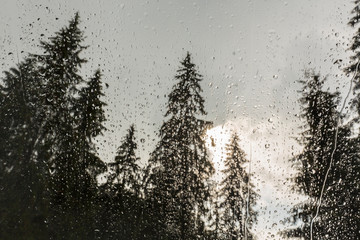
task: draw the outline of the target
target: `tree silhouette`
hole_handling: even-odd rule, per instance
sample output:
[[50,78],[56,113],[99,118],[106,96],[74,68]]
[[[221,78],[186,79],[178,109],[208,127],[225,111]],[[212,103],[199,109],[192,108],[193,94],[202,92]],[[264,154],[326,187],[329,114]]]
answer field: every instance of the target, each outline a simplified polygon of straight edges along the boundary
[[239,145],[239,136],[234,132],[230,139],[230,143],[226,145],[227,156],[225,160],[225,168],[223,172],[225,176],[221,184],[222,186],[220,195],[224,200],[219,204],[223,210],[222,225],[224,229],[225,239],[244,239],[246,234],[247,238],[252,240],[252,233],[249,231],[251,226],[256,220],[257,213],[253,208],[257,197],[258,197],[254,190],[254,186],[249,182],[250,178],[250,174],[246,172],[244,164],[250,162],[245,158],[245,154]]
[[115,172],[109,177],[111,184],[116,179],[115,188],[121,193],[128,191],[137,195],[139,194],[139,188],[140,168],[138,164],[139,159],[136,155],[135,152],[137,148],[137,145],[135,141],[135,129],[134,125],[131,125],[125,138],[121,145],[119,147],[115,158],[115,162],[109,163],[110,168]]
[[43,119],[44,113],[42,91],[43,93],[43,86],[36,69],[36,64],[33,60],[29,58],[18,64],[17,67],[5,72],[5,76],[3,82],[0,86],[0,133],[1,137],[0,144],[0,179],[1,183],[0,200],[0,238],[5,239],[15,239],[21,236],[27,239],[32,239],[47,238],[48,234],[46,222],[48,209],[48,198],[46,192],[48,185],[47,181],[48,177],[48,167],[46,161],[48,154],[47,152],[48,148],[43,141],[44,137],[42,133],[41,119]]
[[79,93],[80,97],[75,103],[74,110],[75,121],[76,125],[75,130],[77,137],[77,142],[81,153],[80,160],[86,164],[86,168],[89,172],[93,182],[96,184],[96,176],[106,171],[106,167],[96,154],[96,149],[92,139],[102,134],[105,129],[103,123],[105,120],[104,106],[107,106],[100,98],[105,95],[102,91],[100,70],[97,70],[85,87],[81,89]]
[[[91,139],[100,134],[103,129],[102,123],[105,119],[103,109],[104,103],[99,100],[102,95],[100,83],[100,71],[96,72],[94,77],[87,83],[79,74],[80,68],[87,61],[79,56],[86,47],[81,45],[84,39],[83,33],[79,28],[80,18],[77,12],[71,22],[54,35],[48,42],[40,42],[44,53],[40,55],[32,55],[33,60],[37,61],[39,74],[45,86],[44,93],[45,98],[44,105],[46,114],[40,125],[44,125],[45,136],[45,142],[49,144],[50,155],[47,161],[50,168],[50,186],[51,216],[49,220],[53,228],[54,238],[66,237],[73,238],[81,236],[91,238],[93,234],[92,225],[88,221],[92,215],[92,204],[97,192],[96,175],[105,170],[105,166],[97,156]],[[83,89],[77,90],[81,84],[87,84]],[[77,229],[72,231],[68,229]]]
[[[351,137],[350,125],[341,125],[337,130],[337,121],[339,114],[336,109],[339,92],[331,93],[323,90],[323,87],[325,79],[321,80],[319,75],[308,74],[308,81],[299,81],[303,84],[302,95],[300,101],[302,105],[302,117],[305,121],[305,130],[302,134],[300,142],[304,147],[303,152],[298,155],[292,160],[298,172],[294,179],[294,190],[307,196],[308,200],[293,207],[291,221],[296,224],[299,220],[303,223],[301,227],[293,228],[285,231],[285,235],[293,237],[297,237],[310,238],[310,224],[315,215],[316,209],[324,182],[327,170],[331,167],[327,177],[320,208],[318,216],[314,221],[313,230],[314,239],[337,239],[341,238],[348,239],[355,239],[359,229],[355,223],[359,222],[356,216],[356,206],[359,201],[356,197],[359,187],[355,180],[359,178],[359,174],[355,172],[358,168],[359,150],[358,140]],[[337,145],[335,150],[335,141],[336,131],[339,131],[336,140]],[[332,161],[333,165],[329,166]]]
[[211,124],[210,122],[203,120],[197,118],[197,115],[206,115],[204,108],[204,100],[200,94],[202,90],[199,84],[202,79],[191,60],[191,55],[187,53],[175,78],[177,81],[169,95],[169,101],[167,105],[167,111],[165,115],[168,119],[162,126],[160,132],[160,141],[151,156],[150,165],[152,172],[150,175],[151,189],[151,197],[155,202],[160,203],[160,214],[164,224],[165,230],[160,232],[168,236],[173,239],[194,239],[199,238],[199,231],[203,226],[201,217],[207,211],[205,202],[209,199],[210,192],[207,180],[213,173],[214,169],[207,155],[204,138],[205,132]]
[[[356,109],[356,110],[359,116],[360,114],[360,96],[359,92],[360,86],[360,80],[359,82],[360,76],[359,66],[360,52],[360,28],[358,28],[352,39],[352,41],[349,50],[353,51],[354,55],[350,57],[351,62],[350,62],[349,66],[345,68],[345,73],[348,74],[352,74],[354,77],[354,93],[356,93],[355,97],[352,100],[352,107]],[[359,22],[360,18],[360,10],[359,5],[360,1],[359,0],[355,0],[354,3],[356,5],[351,12],[354,16],[352,17],[348,23],[348,25],[354,28],[356,27]]]

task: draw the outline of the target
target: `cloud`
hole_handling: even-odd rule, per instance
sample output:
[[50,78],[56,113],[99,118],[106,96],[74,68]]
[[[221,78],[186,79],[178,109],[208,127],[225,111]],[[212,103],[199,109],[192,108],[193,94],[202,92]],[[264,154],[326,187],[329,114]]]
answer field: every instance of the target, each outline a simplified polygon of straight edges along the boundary
[[[213,157],[218,167],[223,168],[222,162],[225,157],[225,146],[228,142],[232,132],[238,132],[240,139],[240,145],[247,155],[247,158],[251,160],[251,172],[253,175],[252,180],[260,196],[256,208],[259,212],[259,221],[255,228],[260,239],[273,239],[280,236],[276,234],[285,227],[284,222],[292,206],[300,201],[302,197],[292,192],[291,189],[292,184],[288,179],[292,177],[295,172],[288,161],[302,149],[293,138],[293,126],[286,125],[281,116],[274,115],[261,121],[252,119],[249,117],[243,117],[239,119],[227,121],[225,124],[216,126],[212,129],[208,131],[208,146]],[[217,178],[221,177],[220,173]]]

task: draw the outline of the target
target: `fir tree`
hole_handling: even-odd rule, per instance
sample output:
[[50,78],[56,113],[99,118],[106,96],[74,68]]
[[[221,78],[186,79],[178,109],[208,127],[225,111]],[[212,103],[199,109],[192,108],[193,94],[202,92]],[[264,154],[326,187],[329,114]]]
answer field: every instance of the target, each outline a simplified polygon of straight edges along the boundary
[[44,114],[42,106],[42,84],[36,71],[36,67],[35,62],[30,59],[20,62],[17,67],[5,72],[3,83],[0,88],[2,98],[0,104],[0,123],[1,127],[0,132],[1,137],[0,144],[0,179],[2,188],[0,192],[0,238],[9,239],[17,238],[22,235],[28,239],[47,238],[47,227],[44,223],[47,217],[47,197],[46,193],[47,183],[46,179],[48,175],[46,162],[44,160],[46,156],[46,149],[42,143],[41,125],[40,124]]
[[[357,139],[351,139],[350,125],[343,125],[337,126],[339,115],[336,109],[337,105],[337,101],[339,93],[332,93],[323,90],[324,81],[317,75],[308,75],[309,81],[299,81],[303,84],[302,95],[300,102],[302,105],[302,112],[301,116],[305,121],[304,131],[300,140],[300,144],[304,146],[303,152],[301,153],[292,160],[298,172],[293,180],[295,184],[294,189],[299,193],[307,196],[308,200],[295,206],[292,210],[292,215],[291,220],[293,223],[302,222],[302,226],[297,228],[290,229],[285,232],[285,235],[295,237],[310,238],[310,224],[316,213],[316,209],[324,182],[327,170],[330,168],[323,194],[318,216],[314,221],[313,232],[314,239],[337,239],[341,238],[348,239],[355,239],[359,232],[359,220],[356,206],[359,204],[358,194],[359,190],[359,147]],[[339,132],[336,138],[336,131]]]
[[150,174],[151,188],[151,197],[156,203],[160,205],[160,212],[156,214],[161,216],[164,226],[160,226],[159,233],[171,239],[195,239],[201,237],[198,230],[202,228],[201,218],[207,211],[205,202],[209,199],[210,192],[209,187],[206,181],[214,172],[213,166],[207,155],[204,138],[205,132],[211,124],[210,122],[197,118],[198,115],[206,115],[204,108],[204,100],[200,94],[202,90],[200,84],[202,77],[197,71],[191,60],[191,55],[187,53],[175,78],[177,81],[169,95],[169,101],[167,105],[167,111],[165,115],[168,119],[162,126],[160,132],[160,141],[152,155],[150,161],[150,166],[153,172]]
[[127,134],[118,148],[114,162],[108,163],[111,171],[105,186],[105,192],[110,198],[108,201],[110,212],[106,221],[111,225],[108,227],[109,231],[114,232],[114,239],[124,238],[129,239],[144,239],[143,228],[143,202],[140,198],[140,186],[139,179],[141,172],[141,170],[138,163],[140,159],[136,156],[137,144],[135,141],[135,129],[134,125],[131,125],[127,132]]
[[[43,123],[46,134],[45,142],[50,144],[50,156],[47,161],[50,168],[50,195],[52,207],[50,221],[53,227],[57,229],[55,238],[66,236],[74,238],[81,236],[88,238],[93,238],[92,224],[88,224],[89,215],[92,211],[92,203],[97,191],[96,174],[104,170],[105,166],[96,155],[91,139],[100,134],[103,129],[102,124],[104,120],[103,103],[99,100],[102,95],[100,84],[100,75],[98,70],[85,88],[79,91],[78,87],[85,82],[79,74],[80,68],[87,61],[79,56],[86,47],[82,45],[84,39],[83,33],[79,28],[80,19],[77,13],[68,26],[63,28],[52,37],[49,42],[40,42],[44,54],[31,56],[38,62],[40,76],[45,85],[45,101],[44,106],[46,113]],[[68,229],[77,229],[72,232]]]
[[[83,32],[78,28],[80,15],[76,14],[67,27],[63,28],[52,37],[49,42],[40,42],[44,54],[38,55],[31,55],[16,67],[5,73],[0,89],[0,133],[2,137],[0,141],[0,176],[3,188],[0,192],[1,207],[0,232],[0,238],[9,239],[30,239],[67,238],[71,239],[80,238],[94,238],[94,201],[97,196],[97,186],[96,175],[105,170],[105,165],[96,154],[93,139],[103,132],[104,110],[105,104],[99,99],[103,96],[99,70],[93,78],[87,83],[78,73],[82,64],[87,61],[80,57],[81,51],[87,47],[82,46]],[[85,83],[87,84],[79,92],[78,87]]]
[[209,230],[210,234],[209,239],[214,240],[221,240],[225,239],[224,236],[224,230],[225,230],[221,220],[222,220],[221,212],[222,210],[220,205],[221,203],[221,199],[220,201],[221,196],[220,191],[217,186],[218,184],[215,180],[212,184],[212,190],[210,202],[210,212],[208,221],[210,222]]
[[102,91],[100,70],[97,70],[85,87],[80,90],[80,98],[76,101],[75,106],[74,113],[76,124],[77,143],[81,152],[80,161],[85,162],[85,167],[93,180],[94,184],[96,184],[96,178],[98,175],[106,170],[106,166],[96,154],[96,149],[93,140],[96,136],[102,135],[105,128],[102,123],[106,120],[105,115],[104,108],[106,105],[100,98],[105,95]]
[[257,195],[253,189],[254,187],[249,181],[251,176],[245,170],[244,164],[248,163],[248,161],[245,157],[244,151],[240,147],[238,134],[234,133],[231,138],[230,142],[227,146],[227,156],[225,160],[225,168],[223,171],[225,177],[222,182],[221,195],[223,199],[220,205],[223,211],[222,224],[224,228],[225,239],[245,239],[245,234],[248,239],[252,239],[250,228],[256,220],[257,212],[253,209],[257,196]]
[[[352,107],[356,109],[356,110],[359,116],[360,114],[360,95],[359,91],[360,87],[360,80],[359,82],[360,76],[359,62],[360,58],[360,28],[358,28],[352,39],[352,42],[349,49],[350,50],[354,53],[354,55],[350,57],[351,61],[349,66],[345,68],[345,72],[346,74],[350,74],[354,76],[353,80],[355,85],[354,88],[355,97],[352,100]],[[360,2],[359,0],[355,0],[354,2],[356,6],[355,6],[351,12],[354,16],[352,17],[348,23],[348,25],[354,28],[358,25],[360,18],[360,5],[359,7]]]
[[137,195],[139,194],[139,188],[140,168],[138,164],[139,159],[136,155],[135,152],[137,148],[137,145],[135,141],[135,129],[134,125],[131,125],[125,138],[121,145],[119,147],[115,158],[115,162],[109,163],[110,168],[115,172],[109,176],[110,184],[113,184],[114,179],[116,182],[116,188],[121,195],[124,191],[128,191]]

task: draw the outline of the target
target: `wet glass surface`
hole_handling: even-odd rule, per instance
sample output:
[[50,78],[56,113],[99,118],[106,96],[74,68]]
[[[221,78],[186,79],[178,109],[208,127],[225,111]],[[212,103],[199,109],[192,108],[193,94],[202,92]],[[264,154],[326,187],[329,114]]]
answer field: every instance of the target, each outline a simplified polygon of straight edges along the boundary
[[60,2],[3,0],[0,10],[0,169],[0,239],[314,239],[356,239],[360,237],[359,121],[359,1],[268,1],[166,1],[64,1]]

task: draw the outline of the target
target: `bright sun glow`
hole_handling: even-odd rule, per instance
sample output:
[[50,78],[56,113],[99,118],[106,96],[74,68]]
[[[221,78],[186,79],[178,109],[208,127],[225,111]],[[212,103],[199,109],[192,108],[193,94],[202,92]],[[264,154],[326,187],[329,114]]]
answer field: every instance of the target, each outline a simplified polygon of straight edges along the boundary
[[220,177],[221,173],[221,172],[224,168],[224,161],[226,157],[226,144],[228,144],[230,138],[233,131],[231,127],[224,125],[220,126],[217,126],[207,131],[206,143],[207,147],[209,150],[215,169],[216,173],[215,172],[216,178]]

